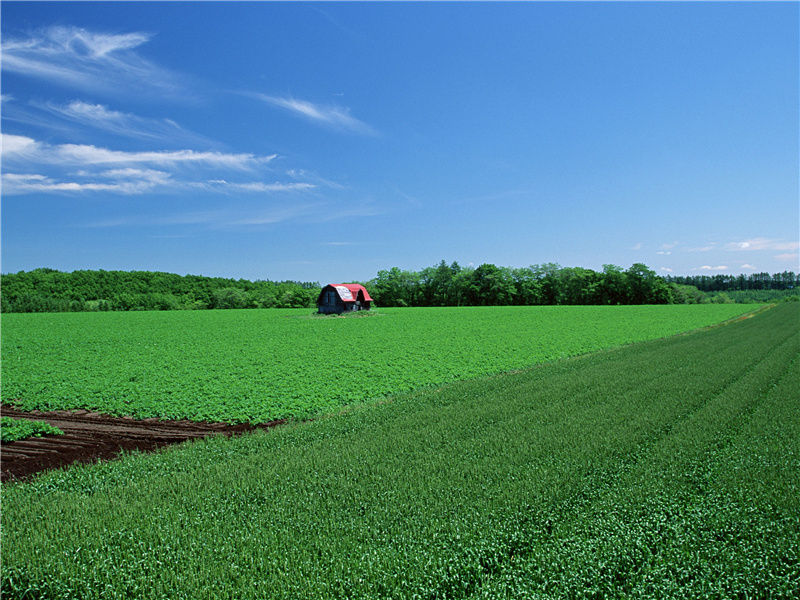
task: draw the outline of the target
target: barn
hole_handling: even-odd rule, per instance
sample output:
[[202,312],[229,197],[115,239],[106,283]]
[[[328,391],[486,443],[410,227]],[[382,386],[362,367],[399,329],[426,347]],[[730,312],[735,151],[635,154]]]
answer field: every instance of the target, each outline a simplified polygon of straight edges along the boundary
[[317,300],[318,312],[324,314],[337,313],[364,310],[369,310],[371,305],[372,300],[367,291],[362,285],[356,284],[328,284],[322,288]]

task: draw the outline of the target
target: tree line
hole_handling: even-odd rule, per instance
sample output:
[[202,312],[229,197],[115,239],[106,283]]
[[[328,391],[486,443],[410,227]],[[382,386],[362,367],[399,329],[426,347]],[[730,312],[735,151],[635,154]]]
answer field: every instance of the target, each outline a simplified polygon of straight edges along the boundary
[[1,312],[57,312],[251,308],[298,308],[314,306],[319,289],[317,282],[273,281],[235,279],[143,271],[80,270],[67,273],[45,268],[0,276]]
[[579,267],[563,267],[553,263],[517,268],[501,267],[491,264],[483,264],[477,267],[462,267],[456,261],[449,265],[443,260],[436,266],[429,267],[417,272],[395,268],[379,271],[376,277],[365,284],[371,295],[379,306],[446,306],[513,305],[646,304],[667,304],[675,301],[672,287],[644,264],[636,263],[626,270],[614,265],[605,265],[601,272]]
[[665,277],[666,282],[681,285],[691,285],[704,292],[721,292],[759,290],[790,290],[800,288],[800,275],[790,271],[785,271],[781,273],[770,274],[765,272],[751,274],[729,275],[720,274],[716,275],[670,276]]
[[[661,277],[641,262],[626,269],[615,265],[604,265],[602,271],[576,267],[565,267],[552,263],[517,268],[501,267],[488,263],[475,267],[443,262],[416,272],[394,267],[379,271],[374,279],[363,282],[377,306],[394,307],[415,306],[538,305],[590,305],[755,302],[765,302],[796,296],[800,281],[794,273],[739,275]],[[1,312],[43,312],[258,308],[314,308],[321,285],[317,282],[280,281],[235,279],[145,271],[78,270],[68,273],[43,268],[0,276]]]

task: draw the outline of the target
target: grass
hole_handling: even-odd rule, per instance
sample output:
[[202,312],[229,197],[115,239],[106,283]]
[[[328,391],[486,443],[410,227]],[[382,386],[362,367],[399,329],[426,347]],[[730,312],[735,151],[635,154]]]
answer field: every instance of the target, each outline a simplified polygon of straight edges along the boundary
[[2,417],[0,420],[0,442],[6,443],[26,439],[32,437],[40,437],[44,435],[63,435],[61,430],[44,422],[25,419],[17,419],[9,417]]
[[785,304],[745,320],[689,335],[651,341],[546,364],[520,372],[394,395],[389,402],[364,405],[333,416],[232,439],[211,439],[110,463],[78,467],[3,487],[3,597],[90,598],[745,598],[795,598],[800,587],[800,423],[796,387],[800,370],[800,304]]
[[25,409],[87,409],[121,416],[179,418],[210,421],[261,422],[290,417],[300,418],[336,411],[343,406],[403,391],[528,367],[534,364],[692,330],[733,318],[754,308],[742,305],[596,307],[570,306],[382,309],[371,317],[310,317],[308,309],[274,310],[35,314],[3,314],[2,400]]

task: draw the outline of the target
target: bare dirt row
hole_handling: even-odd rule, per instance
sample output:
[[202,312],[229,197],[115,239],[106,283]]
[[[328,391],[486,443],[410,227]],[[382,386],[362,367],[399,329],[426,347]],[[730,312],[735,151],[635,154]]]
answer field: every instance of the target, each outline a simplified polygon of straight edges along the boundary
[[258,429],[266,429],[285,422],[281,420],[257,425],[196,422],[186,420],[170,421],[155,419],[138,420],[128,417],[115,417],[88,411],[22,411],[6,405],[0,405],[0,416],[44,421],[62,430],[64,435],[33,438],[3,444],[0,448],[0,476],[3,482],[12,479],[24,479],[44,470],[63,467],[75,462],[88,463],[116,458],[122,451],[151,451],[164,446],[213,435],[235,435]]

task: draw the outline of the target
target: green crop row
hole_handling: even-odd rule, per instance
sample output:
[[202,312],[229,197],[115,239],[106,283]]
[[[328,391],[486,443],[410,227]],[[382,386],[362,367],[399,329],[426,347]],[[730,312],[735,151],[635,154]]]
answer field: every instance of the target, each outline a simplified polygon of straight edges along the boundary
[[796,389],[800,364],[800,306],[787,304],[727,326],[553,362],[519,372],[395,395],[387,402],[362,405],[336,415],[231,439],[215,438],[108,463],[75,467],[4,487],[2,579],[4,598],[527,598],[796,598],[800,580],[800,425]]
[[60,435],[64,433],[61,430],[42,421],[34,421],[27,419],[17,419],[9,417],[2,417],[0,420],[0,442],[10,442],[24,439],[32,437],[40,437],[43,435]]
[[570,306],[384,309],[367,319],[313,318],[308,310],[277,310],[119,313],[15,314],[3,315],[2,401],[27,409],[86,409],[139,418],[156,417],[232,422],[257,422],[331,412],[345,405],[402,391],[528,367],[534,364],[649,339],[659,338],[717,323],[741,315],[753,307],[729,305],[604,307]]

